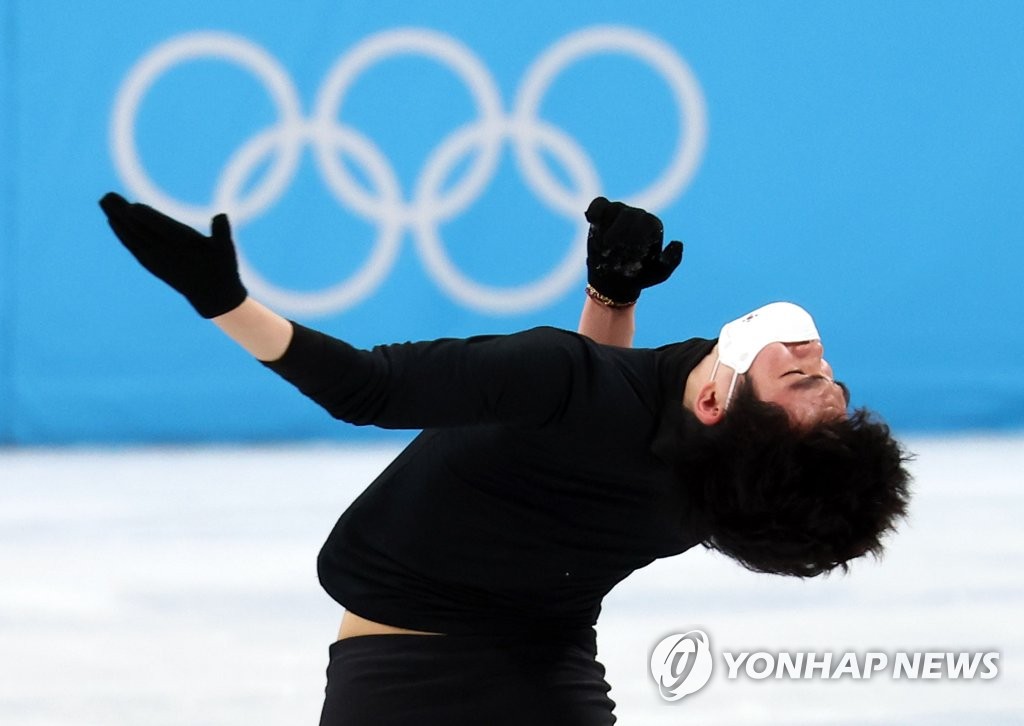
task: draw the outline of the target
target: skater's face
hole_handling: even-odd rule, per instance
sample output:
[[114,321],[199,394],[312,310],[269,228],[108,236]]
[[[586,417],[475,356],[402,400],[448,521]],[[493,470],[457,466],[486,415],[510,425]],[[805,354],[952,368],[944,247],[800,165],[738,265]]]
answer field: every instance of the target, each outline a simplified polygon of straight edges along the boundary
[[779,405],[787,411],[792,422],[800,427],[813,425],[819,421],[846,417],[849,400],[848,391],[844,385],[835,381],[833,370],[823,356],[823,347],[820,341],[814,340],[796,343],[771,343],[759,352],[746,375],[759,399]]

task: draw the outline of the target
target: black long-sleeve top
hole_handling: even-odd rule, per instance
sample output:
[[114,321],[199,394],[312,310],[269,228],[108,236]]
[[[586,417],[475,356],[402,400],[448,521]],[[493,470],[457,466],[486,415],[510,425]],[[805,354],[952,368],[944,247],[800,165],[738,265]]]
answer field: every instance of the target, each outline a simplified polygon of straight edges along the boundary
[[318,555],[318,574],[325,590],[346,609],[371,620],[412,629],[455,634],[562,633],[593,630],[604,594],[631,572],[659,558],[683,552],[703,539],[686,524],[685,496],[668,463],[651,450],[679,414],[686,377],[714,345],[714,340],[696,339],[655,349],[628,349],[599,345],[580,335],[552,328],[539,328],[516,334],[388,345],[366,351],[296,324],[293,340],[281,360],[266,364],[337,418],[361,425],[425,429],[344,512]]

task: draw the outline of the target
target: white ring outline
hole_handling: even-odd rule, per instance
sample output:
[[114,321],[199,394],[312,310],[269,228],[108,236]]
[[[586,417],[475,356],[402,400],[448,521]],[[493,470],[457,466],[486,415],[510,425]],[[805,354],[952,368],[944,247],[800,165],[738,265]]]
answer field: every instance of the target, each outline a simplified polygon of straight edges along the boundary
[[[114,106],[110,142],[117,170],[128,187],[135,195],[181,221],[196,226],[204,226],[217,211],[213,205],[201,207],[184,203],[165,193],[148,175],[143,168],[135,139],[136,117],[144,97],[158,77],[174,66],[187,61],[209,58],[231,61],[251,72],[262,81],[278,111],[281,126],[298,130],[304,125],[298,95],[287,73],[273,57],[262,48],[242,37],[221,32],[195,32],[173,38],[158,45],[132,68],[119,89]],[[292,177],[299,162],[301,148],[298,136],[285,135],[283,152],[264,180],[251,195],[251,201],[235,210],[236,223],[240,224],[261,207],[269,206],[271,198],[279,195]]]
[[[502,287],[486,285],[469,278],[451,261],[443,247],[437,224],[417,223],[415,240],[425,266],[455,299],[484,312],[495,314],[505,314],[542,308],[560,297],[580,275],[585,257],[587,236],[589,225],[580,213],[577,218],[578,227],[570,248],[553,270],[537,281],[523,285]],[[567,148],[571,152],[561,157],[567,169],[581,184],[580,199],[590,200],[599,193],[600,181],[587,156],[563,131],[540,121],[533,134],[557,154],[564,154]],[[461,157],[464,147],[472,147],[475,137],[490,132],[485,127],[477,126],[474,133],[463,134],[457,143],[442,145],[432,157],[421,177],[417,197],[430,200],[429,192],[444,181],[444,172]],[[516,244],[517,240],[507,237],[500,241],[505,244]]]
[[[663,208],[684,188],[694,175],[706,144],[707,126],[704,97],[694,75],[687,65],[668,44],[653,35],[621,26],[595,26],[567,35],[544,52],[527,71],[519,88],[513,114],[516,123],[524,128],[530,127],[546,92],[557,75],[574,62],[597,53],[616,53],[632,55],[646,62],[666,80],[679,102],[679,137],[672,161],[662,175],[646,188],[628,196],[629,203],[653,211]],[[564,198],[559,185],[551,176],[531,145],[517,144],[527,178],[537,183],[538,187],[553,198]]]
[[[447,35],[438,32],[415,28],[397,28],[369,36],[340,58],[330,70],[318,94],[312,121],[319,131],[337,124],[346,92],[361,73],[380,61],[398,55],[421,55],[436,61],[454,71],[471,93],[481,120],[475,123],[499,127],[503,117],[501,101],[495,82],[485,67],[469,48]],[[379,212],[342,165],[337,164],[333,154],[316,144],[318,158],[325,176],[336,192],[368,216],[378,218]],[[461,199],[469,196],[464,187],[482,188],[492,175],[499,159],[501,139],[496,135],[467,173],[466,177],[450,194],[456,197],[456,203],[446,205],[458,207]],[[456,212],[441,205],[441,211],[419,208],[409,209],[403,221],[411,225],[415,213],[437,215],[441,219]]]
[[[403,229],[400,219],[400,195],[399,186],[390,166],[373,145],[361,145],[358,135],[347,128],[338,126],[329,130],[331,144],[345,148],[366,168],[385,200],[381,208],[385,212],[380,220],[379,235],[366,261],[347,278],[326,288],[313,292],[301,292],[277,286],[261,275],[248,260],[240,243],[236,245],[240,273],[252,293],[267,304],[294,313],[320,315],[352,306],[372,293],[391,270],[399,252]],[[217,186],[216,208],[230,211],[238,205],[233,196],[243,186],[250,170],[266,156],[267,151],[280,144],[275,135],[289,132],[272,130],[255,136],[238,150],[226,166]],[[394,210],[393,215],[385,213],[388,207]],[[324,143],[322,135],[316,143]]]

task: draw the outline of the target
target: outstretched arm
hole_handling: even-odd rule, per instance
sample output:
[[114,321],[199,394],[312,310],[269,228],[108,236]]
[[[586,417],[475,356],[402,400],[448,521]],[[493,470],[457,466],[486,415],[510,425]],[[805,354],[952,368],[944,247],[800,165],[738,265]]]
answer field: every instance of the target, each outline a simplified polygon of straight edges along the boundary
[[222,214],[213,217],[209,237],[146,205],[130,203],[118,194],[108,193],[100,202],[109,224],[121,242],[147,270],[183,295],[201,316],[211,320],[236,342],[261,361],[274,361],[284,354],[292,338],[292,326],[290,322],[249,297],[238,273],[237,257],[227,216]]
[[147,270],[183,295],[201,316],[211,320],[233,340],[337,418],[360,425],[375,425],[388,428],[418,428],[500,422],[537,427],[560,420],[574,400],[585,400],[593,374],[581,349],[587,344],[578,336],[547,327],[511,335],[439,340],[379,346],[367,351],[285,319],[248,296],[238,275],[237,260],[227,216],[217,215],[209,237],[143,204],[131,204],[116,194],[109,194],[100,203],[116,236]]
[[577,331],[599,343],[623,347],[631,347],[635,329],[635,304],[642,290],[665,281],[680,263],[683,251],[682,243],[674,241],[663,247],[663,226],[659,218],[641,209],[598,197],[592,201],[585,215],[590,224],[587,261],[588,275],[587,294]]

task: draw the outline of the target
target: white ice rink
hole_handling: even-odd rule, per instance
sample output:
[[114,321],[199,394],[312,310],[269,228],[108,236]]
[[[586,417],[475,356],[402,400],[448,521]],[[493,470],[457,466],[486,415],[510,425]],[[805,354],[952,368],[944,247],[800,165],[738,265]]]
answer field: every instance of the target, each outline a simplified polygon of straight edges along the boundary
[[[315,574],[315,554],[337,516],[398,448],[357,449],[324,445],[286,448],[0,451],[0,725],[9,726],[297,725],[318,723],[328,647],[341,611],[319,588]],[[916,482],[911,522],[894,538],[884,562],[859,562],[849,575],[802,581],[755,575],[699,548],[636,573],[606,599],[598,640],[621,724],[649,726],[688,724],[1024,724],[1024,531],[1024,437],[963,439],[909,439]],[[714,652],[797,651],[810,652],[999,651],[999,676],[990,680],[894,680],[883,673],[866,680],[728,680],[716,654],[715,671],[707,688],[672,705],[660,700],[648,672],[648,653],[662,636],[693,628],[707,630]]]

